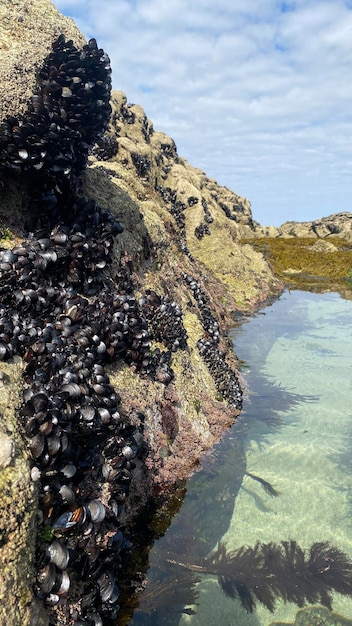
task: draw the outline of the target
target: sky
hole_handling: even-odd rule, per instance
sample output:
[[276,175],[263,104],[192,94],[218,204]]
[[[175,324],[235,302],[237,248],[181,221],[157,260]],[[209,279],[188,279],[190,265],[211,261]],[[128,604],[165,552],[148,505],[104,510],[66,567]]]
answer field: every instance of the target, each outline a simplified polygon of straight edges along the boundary
[[52,0],[63,15],[72,16],[87,39],[94,36],[111,58],[113,89],[125,91],[128,102],[141,105],[156,130],[165,132],[174,139],[179,154],[218,182],[250,200],[254,219],[264,225],[279,225],[286,221],[308,221],[342,211],[352,211],[352,0]]

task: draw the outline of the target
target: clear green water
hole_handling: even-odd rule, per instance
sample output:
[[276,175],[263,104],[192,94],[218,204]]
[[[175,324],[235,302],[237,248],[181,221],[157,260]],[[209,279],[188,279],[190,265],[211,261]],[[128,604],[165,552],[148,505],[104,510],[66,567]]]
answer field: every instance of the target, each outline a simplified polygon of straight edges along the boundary
[[[166,560],[177,555],[178,560],[192,562],[192,556],[206,556],[222,539],[231,550],[246,545],[253,546],[258,541],[265,543],[293,539],[306,550],[316,541],[328,541],[352,558],[352,401],[352,302],[332,293],[322,294],[294,291],[284,293],[281,298],[233,331],[235,353],[246,363],[242,373],[246,387],[244,409],[238,421],[203,462],[203,469],[189,478],[185,500],[166,534],[154,546],[150,554],[148,580],[157,583],[163,582],[167,591],[160,595],[159,608],[149,612],[150,606],[143,597],[131,623],[149,625],[167,624],[185,626],[267,626],[276,622],[314,626],[352,624],[352,598],[333,594],[333,612],[317,609],[298,613],[298,606],[278,601],[274,614],[258,603],[253,613],[247,613],[239,603],[224,596],[215,576],[202,575],[196,588],[198,596],[196,607],[187,598],[187,581],[182,585],[182,572]],[[267,494],[260,483],[249,476],[246,472],[259,476],[269,482],[279,493],[276,498]],[[177,613],[183,603],[196,611],[191,615]]]

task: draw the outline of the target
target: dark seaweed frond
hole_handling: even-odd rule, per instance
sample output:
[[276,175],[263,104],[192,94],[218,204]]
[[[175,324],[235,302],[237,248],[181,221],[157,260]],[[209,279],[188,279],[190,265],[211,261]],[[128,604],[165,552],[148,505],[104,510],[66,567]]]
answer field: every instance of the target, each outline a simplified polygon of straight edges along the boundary
[[173,563],[194,572],[216,575],[225,595],[233,599],[238,598],[247,612],[253,612],[257,600],[263,604],[272,612],[275,607],[275,601],[279,596],[286,602],[292,602],[301,607],[306,603],[320,603],[331,609],[331,592],[336,591],[345,595],[352,595],[352,564],[344,553],[325,542],[312,544],[308,556],[295,541],[291,540],[276,544],[272,543],[264,544],[257,543],[254,547],[243,546],[235,551],[228,551],[224,543],[220,542],[216,550],[210,556],[193,563],[188,563],[172,560]]
[[260,483],[264,489],[266,493],[272,497],[276,497],[280,495],[280,491],[279,493],[269,482],[258,476],[246,471],[245,474],[254,480]]

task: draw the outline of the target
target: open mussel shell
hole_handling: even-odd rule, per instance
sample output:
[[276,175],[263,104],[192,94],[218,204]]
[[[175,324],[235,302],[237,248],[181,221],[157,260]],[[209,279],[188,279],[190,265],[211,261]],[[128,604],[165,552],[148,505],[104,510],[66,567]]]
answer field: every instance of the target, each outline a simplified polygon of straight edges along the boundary
[[106,512],[105,506],[99,501],[99,500],[95,499],[91,501],[86,505],[86,509],[89,515],[90,519],[92,523],[97,523],[101,522],[105,518]]
[[100,595],[102,602],[112,604],[116,602],[119,596],[120,592],[115,582],[115,580],[111,572],[107,571],[102,574],[97,581],[98,582]]
[[55,540],[47,547],[47,554],[51,562],[55,564],[59,569],[64,570],[66,569],[70,558],[69,552],[66,546],[62,542]]
[[65,512],[57,518],[52,527],[54,531],[61,531],[63,532],[68,530],[77,524],[83,524],[86,518],[86,512],[84,507],[80,507],[72,511],[67,511]]

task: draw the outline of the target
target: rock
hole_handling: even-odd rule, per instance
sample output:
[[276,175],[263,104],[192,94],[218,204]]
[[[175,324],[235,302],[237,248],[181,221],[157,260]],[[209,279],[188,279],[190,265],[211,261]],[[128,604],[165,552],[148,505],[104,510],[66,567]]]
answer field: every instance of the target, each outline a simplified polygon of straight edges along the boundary
[[[10,382],[0,388],[0,431],[12,432],[11,436],[0,434],[0,498],[1,502],[0,513],[0,624],[11,624],[11,626],[28,626],[31,618],[32,586],[34,579],[33,560],[34,556],[36,503],[37,503],[36,490],[30,478],[30,470],[27,455],[23,447],[23,436],[14,415],[14,410],[19,401],[22,382],[21,378],[22,364],[1,364],[1,369]],[[9,601],[10,596],[14,601]]]
[[318,252],[334,252],[338,250],[338,248],[332,243],[328,241],[319,239],[316,243],[309,247],[308,249],[314,250]]
[[352,212],[341,212],[312,221],[302,222],[289,221],[284,223],[279,228],[256,225],[254,236],[259,237],[265,236],[274,237],[300,237],[304,238],[311,237],[318,237],[323,239],[337,237],[343,238],[352,243]]
[[[149,454],[132,486],[126,508],[125,522],[151,496],[169,494],[176,482],[187,477],[204,449],[213,445],[239,412],[239,404],[227,400],[227,384],[236,381],[236,357],[228,348],[226,333],[236,309],[248,310],[283,288],[261,255],[238,241],[255,230],[249,201],[217,183],[178,155],[175,141],[155,129],[140,105],[128,105],[126,95],[117,91],[112,98],[112,114],[109,132],[103,139],[99,137],[88,168],[80,179],[70,179],[69,196],[79,193],[105,207],[124,224],[124,231],[113,244],[113,269],[120,272],[121,292],[124,288],[124,271],[140,294],[155,293],[163,329],[155,329],[152,353],[169,352],[173,372],[160,368],[154,380],[140,377],[133,368],[117,362],[109,378],[121,397],[124,413],[136,428],[143,422],[149,446]],[[3,457],[0,461],[0,495],[2,503],[0,518],[0,624],[28,625],[33,611],[32,624],[42,620],[41,609],[32,599],[33,568],[38,480],[31,481],[30,467],[15,417],[15,407],[20,404],[22,362],[4,364],[0,397],[0,431],[4,433]],[[71,20],[62,17],[48,0],[3,0],[0,7],[0,124],[6,116],[23,114],[36,85],[42,64],[61,32],[79,48],[86,42]],[[2,169],[0,184],[0,225],[4,238],[0,247],[12,248],[26,235],[25,218],[30,211],[33,182],[32,176],[22,176],[25,166]],[[165,311],[174,311],[181,337],[169,337],[171,324],[161,315]],[[20,145],[15,156],[26,164],[29,149]],[[54,174],[43,200],[56,206],[52,190]],[[215,377],[202,355],[202,349],[217,372]],[[70,99],[70,91],[66,84],[62,89],[62,97]],[[14,601],[8,604],[10,594]]]
[[15,449],[13,440],[9,436],[4,433],[0,432],[0,470],[6,467],[11,464],[14,454]]
[[52,43],[61,33],[65,34],[67,39],[72,39],[77,46],[81,47],[85,43],[85,39],[71,19],[61,15],[49,0],[2,0],[0,6],[0,123],[7,114],[23,113],[36,84],[37,69],[50,51]]
[[[109,135],[117,140],[116,155],[107,159],[94,157],[91,162],[91,170],[104,170],[116,187],[124,190],[135,201],[144,217],[144,222],[150,234],[157,233],[156,249],[172,241],[171,249],[178,242],[177,257],[182,248],[190,259],[200,262],[225,291],[224,299],[230,295],[235,308],[244,308],[267,298],[272,292],[281,288],[262,256],[248,247],[241,246],[239,242],[241,238],[254,236],[256,224],[253,220],[249,201],[211,179],[201,170],[191,165],[177,153],[176,145],[172,138],[154,128],[141,106],[128,103],[126,95],[120,91],[112,93],[112,115]],[[92,173],[88,171],[87,178],[89,187]],[[174,263],[181,265],[179,260]]]

